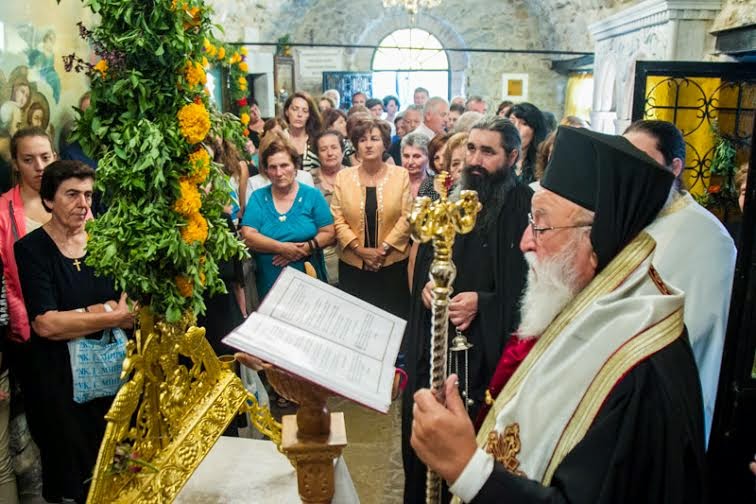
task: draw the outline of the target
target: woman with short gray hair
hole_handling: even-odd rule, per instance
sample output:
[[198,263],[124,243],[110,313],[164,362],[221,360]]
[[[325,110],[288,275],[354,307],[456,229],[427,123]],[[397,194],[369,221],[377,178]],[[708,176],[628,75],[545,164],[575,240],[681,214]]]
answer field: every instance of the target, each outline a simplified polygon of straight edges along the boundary
[[420,186],[424,180],[429,174],[429,168],[428,145],[430,140],[425,134],[414,132],[407,135],[403,138],[401,143],[402,161],[402,166],[407,170],[410,181],[410,191],[413,199],[417,197]]

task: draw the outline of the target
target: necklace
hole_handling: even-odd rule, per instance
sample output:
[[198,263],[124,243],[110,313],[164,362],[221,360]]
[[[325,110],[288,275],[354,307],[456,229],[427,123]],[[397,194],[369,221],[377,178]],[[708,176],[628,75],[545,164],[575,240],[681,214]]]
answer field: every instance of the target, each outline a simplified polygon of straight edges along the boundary
[[287,218],[287,214],[290,212],[294,205],[295,201],[302,202],[302,197],[297,198],[297,192],[292,191],[294,196],[290,197],[282,198],[278,201],[284,205],[290,201],[291,203],[288,208],[285,212],[280,212],[276,206],[276,199],[271,192],[273,199],[273,207],[277,215],[278,220],[281,222],[286,222]]

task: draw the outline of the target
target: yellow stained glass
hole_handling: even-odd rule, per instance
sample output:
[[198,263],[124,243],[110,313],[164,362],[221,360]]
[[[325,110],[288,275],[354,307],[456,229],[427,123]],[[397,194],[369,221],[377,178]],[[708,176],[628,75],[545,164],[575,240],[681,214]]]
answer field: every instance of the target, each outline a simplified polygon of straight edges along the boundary
[[708,188],[710,176],[709,170],[715,143],[715,136],[712,127],[720,112],[711,104],[720,102],[722,79],[713,77],[689,77],[651,76],[647,78],[645,118],[662,120],[674,123],[682,132],[686,142],[686,167],[683,177],[683,181],[690,192],[696,196],[704,196]]
[[568,76],[565,92],[565,116],[576,116],[589,121],[592,108],[593,94],[593,73],[575,73]]

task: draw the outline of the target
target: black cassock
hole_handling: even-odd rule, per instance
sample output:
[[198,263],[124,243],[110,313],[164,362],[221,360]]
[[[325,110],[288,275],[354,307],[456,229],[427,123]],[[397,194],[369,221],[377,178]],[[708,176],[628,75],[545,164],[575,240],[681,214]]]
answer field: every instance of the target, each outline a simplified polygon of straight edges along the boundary
[[[528,223],[527,215],[530,210],[532,190],[512,177],[501,183],[497,197],[489,199],[499,202],[488,208],[484,202],[484,212],[496,211],[497,219],[490,218],[487,227],[481,218],[472,233],[456,236],[453,252],[453,259],[457,269],[453,295],[462,292],[478,292],[478,313],[464,335],[474,346],[469,352],[469,395],[476,403],[469,409],[474,418],[507,339],[519,322],[519,302],[527,274],[527,265],[519,248],[521,237]],[[408,382],[403,398],[402,427],[402,447],[405,478],[404,503],[420,503],[425,501],[425,482],[426,468],[416,456],[409,443],[411,432],[413,395],[416,390],[429,386],[431,312],[423,305],[421,293],[428,280],[428,274],[433,257],[433,246],[429,243],[420,246],[416,259],[409,319],[403,342]],[[450,323],[449,341],[455,336],[454,328]]]
[[511,474],[499,463],[471,504],[501,503],[516,504],[534,503],[617,504],[693,504],[707,502],[704,466],[704,435],[701,391],[696,368],[687,339],[683,337],[636,366],[612,390],[585,436],[557,467],[549,487],[545,487],[538,482]]

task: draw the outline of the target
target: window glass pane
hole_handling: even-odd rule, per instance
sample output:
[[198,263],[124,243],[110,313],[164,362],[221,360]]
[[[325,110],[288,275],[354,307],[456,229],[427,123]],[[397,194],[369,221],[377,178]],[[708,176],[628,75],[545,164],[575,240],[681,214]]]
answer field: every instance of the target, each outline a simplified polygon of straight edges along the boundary
[[[380,99],[388,95],[399,96],[397,89],[397,72],[392,71],[373,72],[373,96]],[[403,103],[400,98],[400,103],[403,104]]]
[[394,32],[388,36],[380,43],[373,60],[373,70],[448,70],[448,59],[446,54],[437,38],[425,30],[415,29],[402,29]]
[[414,28],[396,30],[383,39],[374,54],[373,63],[373,96],[380,98],[389,94],[398,96],[403,108],[412,102],[414,88],[421,86],[427,88],[432,96],[448,97],[449,64],[447,55],[438,39],[427,31]]

